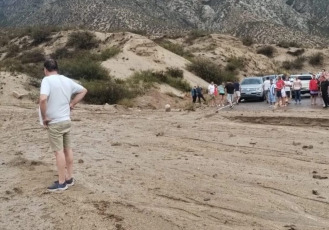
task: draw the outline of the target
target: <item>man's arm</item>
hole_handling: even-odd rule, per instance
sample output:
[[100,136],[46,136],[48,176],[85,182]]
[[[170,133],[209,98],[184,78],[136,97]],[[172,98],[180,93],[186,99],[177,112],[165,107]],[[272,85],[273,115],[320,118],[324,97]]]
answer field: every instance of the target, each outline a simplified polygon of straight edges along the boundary
[[73,109],[77,103],[78,103],[83,99],[87,92],[87,89],[84,88],[81,92],[77,93],[73,99],[70,104],[70,108]]
[[47,100],[48,96],[44,94],[41,94],[40,96],[39,103],[41,114],[41,116],[43,123],[44,126],[47,127],[49,122],[50,122],[50,121],[49,117],[48,119],[46,115],[47,107]]

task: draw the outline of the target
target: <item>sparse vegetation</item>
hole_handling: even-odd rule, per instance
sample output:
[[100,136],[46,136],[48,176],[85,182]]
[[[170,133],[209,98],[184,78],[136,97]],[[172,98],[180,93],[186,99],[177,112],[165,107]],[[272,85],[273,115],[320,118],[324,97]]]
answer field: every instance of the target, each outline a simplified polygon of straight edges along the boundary
[[105,80],[109,78],[109,74],[107,70],[98,62],[88,58],[89,57],[85,57],[83,58],[63,59],[59,60],[59,64],[61,73],[69,77],[74,79],[95,80]]
[[245,65],[245,60],[243,58],[239,57],[240,58],[235,57],[231,57],[227,60],[228,62],[225,68],[226,71],[230,71],[233,72],[239,69],[242,69]]
[[284,61],[282,64],[282,68],[286,69],[287,70],[291,70],[295,69],[296,70],[300,70],[304,67],[304,63],[306,59],[304,56],[299,56],[301,57],[297,57],[295,60],[291,61]]
[[174,78],[178,78],[182,79],[184,74],[183,70],[182,70],[178,68],[172,67],[170,67],[166,69],[166,73],[170,76]]
[[224,81],[228,81],[229,80],[231,81],[236,79],[235,73],[231,71],[223,70],[218,66],[210,60],[206,59],[194,59],[191,64],[187,65],[187,69],[203,79],[208,82],[214,81],[216,84],[220,84]]
[[52,55],[51,53],[51,57],[55,59],[59,59],[68,58],[72,56],[70,51],[65,47],[61,48],[60,48],[56,50]]
[[242,41],[243,45],[248,46],[250,46],[254,44],[254,42],[252,37],[245,37],[241,39],[243,40]]
[[34,40],[34,44],[40,44],[44,42],[48,41],[49,37],[50,36],[52,31],[50,29],[43,27],[33,27],[35,28],[31,28],[30,35],[33,39]]
[[168,50],[172,52],[189,60],[190,60],[195,56],[192,53],[186,50],[185,49],[182,45],[173,43],[167,40],[166,40],[160,39],[162,40],[156,40],[155,42],[159,45]]
[[305,51],[305,49],[301,48],[303,49],[297,49],[293,51],[287,51],[287,54],[294,56],[298,56],[302,55]]
[[14,44],[10,44],[7,49],[6,59],[7,58],[16,56],[19,52],[20,51],[20,47],[18,45]]
[[45,58],[42,50],[40,49],[33,49],[35,50],[28,51],[23,53],[19,58],[21,60],[22,64],[30,63],[34,63],[43,62]]
[[141,86],[142,89],[146,89],[146,90],[154,86],[154,83],[165,83],[175,88],[185,92],[190,91],[191,86],[184,79],[171,76],[169,72],[173,73],[169,70],[165,71],[154,71],[148,70],[150,71],[144,71],[136,72],[129,81],[131,85],[137,86]]
[[191,31],[190,31],[185,41],[186,43],[190,44],[195,40],[201,37],[204,37],[210,34],[209,33],[208,31],[200,30],[193,30]]
[[111,104],[115,104],[124,99],[127,98],[127,99],[135,97],[137,95],[136,91],[130,89],[124,84],[120,84],[110,79],[105,81],[103,80],[99,81],[101,80],[82,81],[82,85],[88,90],[88,94],[86,95],[84,99],[87,103],[96,104],[103,104],[107,103]]
[[321,52],[317,52],[319,53],[316,53],[313,55],[309,57],[309,64],[313,66],[319,66],[323,65],[324,57],[322,53]]
[[79,32],[74,32],[70,34],[68,39],[67,46],[72,47],[79,49],[91,49],[97,47],[99,43],[95,35],[90,32],[86,31],[77,31]]
[[264,46],[258,49],[257,52],[259,54],[265,55],[266,56],[270,58],[272,58],[276,50],[275,49],[275,48],[269,45],[268,46]]
[[111,58],[115,56],[121,52],[121,49],[119,47],[113,46],[115,47],[111,47],[101,52],[100,56],[102,61],[104,61]]
[[2,69],[11,72],[18,72],[26,74],[29,76],[37,78],[42,78],[44,75],[43,70],[43,66],[41,63],[23,64],[19,60],[10,58],[11,59],[6,59],[1,62],[0,65],[0,69]]
[[295,41],[283,41],[283,40],[277,43],[278,48],[279,47],[284,48],[296,47],[294,48],[300,48],[303,46]]

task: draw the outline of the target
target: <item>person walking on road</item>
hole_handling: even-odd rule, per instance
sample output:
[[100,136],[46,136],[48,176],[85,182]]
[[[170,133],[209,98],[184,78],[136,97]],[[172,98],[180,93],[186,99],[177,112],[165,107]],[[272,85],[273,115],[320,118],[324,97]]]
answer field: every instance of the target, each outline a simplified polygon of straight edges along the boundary
[[210,106],[215,106],[215,94],[214,96],[215,91],[215,87],[214,82],[211,82],[211,84],[209,84],[208,89],[208,93],[210,97]]
[[235,96],[236,104],[238,105],[241,95],[240,90],[240,84],[238,80],[235,80],[234,84]]
[[225,100],[225,84],[224,82],[218,86],[219,98],[219,105],[217,106],[224,106]]
[[232,82],[227,82],[225,86],[226,91],[227,95],[227,101],[229,102],[230,106],[230,108],[233,108],[233,104],[234,90],[234,86]]
[[[73,173],[73,154],[71,146],[70,130],[71,126],[70,116],[70,112],[75,106],[78,103],[83,99],[87,92],[85,88],[66,77],[58,74],[58,66],[56,61],[52,59],[49,59],[44,62],[44,71],[45,75],[41,84],[39,106],[40,104],[40,122],[47,130],[51,149],[55,154],[58,173],[58,180],[47,189],[50,191],[66,190],[70,186],[74,184]],[[72,95],[76,96],[71,100]]]

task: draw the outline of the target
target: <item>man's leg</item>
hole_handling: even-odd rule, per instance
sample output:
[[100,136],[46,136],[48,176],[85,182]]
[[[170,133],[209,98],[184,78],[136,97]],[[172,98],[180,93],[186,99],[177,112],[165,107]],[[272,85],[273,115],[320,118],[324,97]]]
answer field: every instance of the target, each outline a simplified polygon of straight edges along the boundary
[[73,176],[73,153],[72,148],[65,148],[64,151],[65,158],[66,164],[66,180],[70,180]]
[[65,183],[65,170],[66,164],[64,152],[65,151],[61,150],[55,152],[56,159],[56,163],[58,172],[59,180],[58,179],[60,185],[61,184]]

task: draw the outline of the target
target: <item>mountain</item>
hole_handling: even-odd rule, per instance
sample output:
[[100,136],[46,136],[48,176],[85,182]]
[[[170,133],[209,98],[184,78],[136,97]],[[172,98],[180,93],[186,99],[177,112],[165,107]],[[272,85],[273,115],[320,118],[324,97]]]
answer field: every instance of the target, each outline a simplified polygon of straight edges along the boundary
[[241,37],[251,36],[259,42],[274,42],[280,40],[294,40],[314,45],[315,44],[328,45],[329,29],[329,0],[323,0],[219,0],[100,0],[96,1],[92,0],[0,0],[0,26],[4,27],[9,26],[48,25],[81,26],[102,31],[119,29],[124,30],[142,30],[151,33],[179,32],[196,29],[225,33]]

